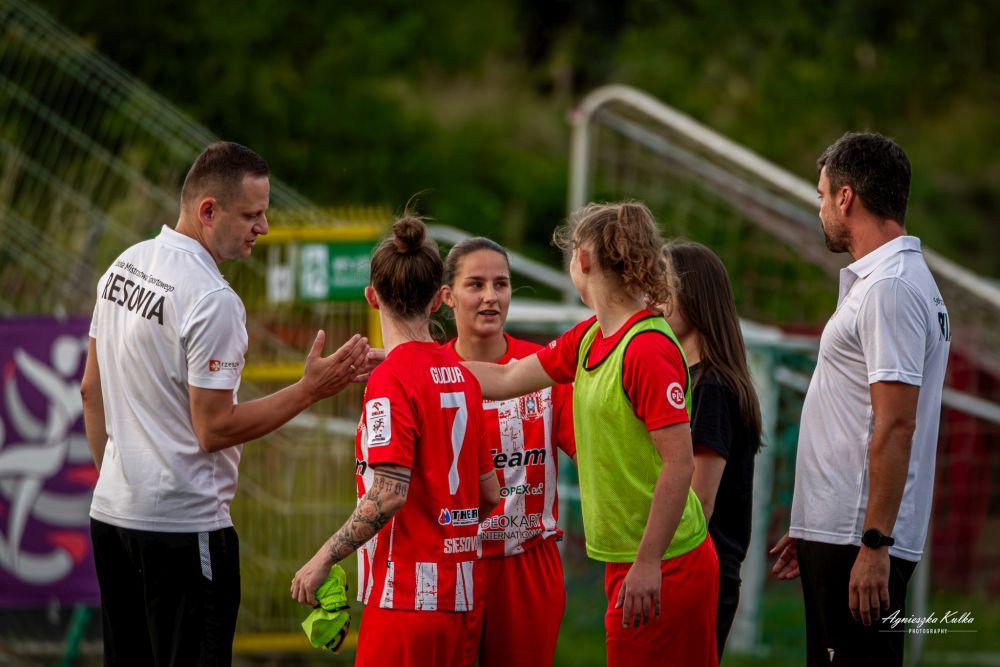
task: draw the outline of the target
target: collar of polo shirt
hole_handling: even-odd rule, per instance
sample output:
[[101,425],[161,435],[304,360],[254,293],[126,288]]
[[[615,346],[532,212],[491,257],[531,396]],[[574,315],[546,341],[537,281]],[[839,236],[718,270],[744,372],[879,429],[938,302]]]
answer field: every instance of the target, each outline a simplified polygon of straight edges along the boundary
[[216,263],[207,249],[199,242],[195,239],[179,232],[163,224],[158,239],[166,244],[181,250],[192,253],[213,269],[217,274],[222,275]]
[[921,251],[921,243],[919,238],[912,236],[901,236],[886,243],[845,267],[860,278],[864,278],[872,272],[877,266],[890,257],[900,252],[911,251]]
[[843,300],[855,282],[866,277],[874,271],[878,266],[891,257],[901,252],[913,251],[921,253],[921,243],[919,238],[912,236],[901,236],[886,243],[842,269],[840,273],[840,288],[839,301]]

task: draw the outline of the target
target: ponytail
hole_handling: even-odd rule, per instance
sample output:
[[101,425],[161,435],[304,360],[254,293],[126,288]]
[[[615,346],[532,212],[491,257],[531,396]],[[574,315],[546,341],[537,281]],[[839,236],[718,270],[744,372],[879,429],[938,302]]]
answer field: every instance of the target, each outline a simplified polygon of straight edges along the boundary
[[555,244],[566,252],[585,243],[592,247],[598,265],[603,272],[618,277],[626,291],[652,305],[669,302],[671,292],[671,283],[662,250],[664,243],[654,218],[647,206],[640,202],[631,200],[617,203],[605,204],[591,203],[571,215],[566,225],[557,229],[553,239]]
[[371,284],[378,294],[381,303],[396,315],[405,319],[424,314],[442,284],[443,266],[437,244],[427,236],[427,229],[421,218],[407,213],[393,224],[393,234],[384,239],[374,251],[371,262]]

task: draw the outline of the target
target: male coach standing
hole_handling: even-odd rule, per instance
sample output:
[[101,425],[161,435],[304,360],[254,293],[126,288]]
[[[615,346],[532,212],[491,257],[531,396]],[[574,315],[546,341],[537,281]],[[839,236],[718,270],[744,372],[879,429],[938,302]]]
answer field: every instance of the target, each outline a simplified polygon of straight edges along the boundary
[[930,515],[942,392],[949,348],[950,330],[947,310],[922,254],[919,239],[905,235],[904,220],[910,181],[910,164],[901,147],[881,135],[847,133],[827,149],[818,160],[820,217],[829,250],[850,253],[855,261],[841,271],[838,307],[823,330],[818,358],[802,410],[790,531],[771,551],[780,556],[773,570],[781,580],[802,576],[809,665],[903,665],[903,633],[889,633],[880,618],[904,607],[907,583],[923,551]]
[[325,334],[318,332],[299,382],[261,399],[237,405],[236,396],[248,341],[243,304],[217,269],[221,261],[248,257],[257,237],[268,232],[269,167],[260,156],[240,144],[221,142],[209,145],[190,168],[182,189],[179,220],[174,230],[164,227],[157,237],[126,249],[99,280],[82,390],[87,437],[100,473],[91,505],[91,530],[101,595],[106,666],[176,666],[229,665],[240,597],[238,542],[228,509],[235,492],[242,443],[268,434],[312,404],[343,389],[363,364],[368,342],[356,335],[330,357],[321,357]]

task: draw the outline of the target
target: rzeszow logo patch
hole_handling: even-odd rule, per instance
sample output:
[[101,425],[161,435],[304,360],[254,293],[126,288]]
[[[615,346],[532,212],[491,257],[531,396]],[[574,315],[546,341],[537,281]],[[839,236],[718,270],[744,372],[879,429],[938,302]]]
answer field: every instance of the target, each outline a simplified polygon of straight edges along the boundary
[[367,443],[369,447],[382,446],[387,445],[391,439],[391,415],[389,398],[377,398],[367,401],[366,406],[366,420],[368,439]]
[[236,362],[224,361],[216,359],[209,359],[209,372],[217,372],[225,370],[238,370],[240,367],[240,363]]
[[685,397],[683,389],[678,382],[673,382],[667,387],[666,394],[668,402],[674,407],[678,409],[685,409]]

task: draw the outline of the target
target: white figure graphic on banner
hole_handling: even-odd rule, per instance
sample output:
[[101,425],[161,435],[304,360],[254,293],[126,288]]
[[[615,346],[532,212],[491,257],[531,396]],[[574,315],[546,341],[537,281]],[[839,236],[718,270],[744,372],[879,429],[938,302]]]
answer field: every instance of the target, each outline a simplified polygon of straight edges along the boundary
[[[77,529],[87,525],[90,491],[76,494],[47,493],[43,488],[47,480],[61,471],[65,463],[84,464],[91,461],[85,435],[69,432],[82,413],[79,382],[75,377],[85,357],[86,338],[65,335],[53,341],[50,365],[35,358],[20,348],[14,350],[13,361],[4,368],[3,399],[8,422],[0,422],[0,493],[9,504],[6,528],[0,531],[0,566],[27,584],[44,584],[60,580],[71,571],[80,555],[79,545],[55,543],[47,554],[22,552],[21,543],[29,518],[36,518],[50,525]],[[32,413],[22,399],[19,378],[26,380],[47,399],[46,414],[41,419]],[[15,442],[5,442],[16,432],[19,436]]]

